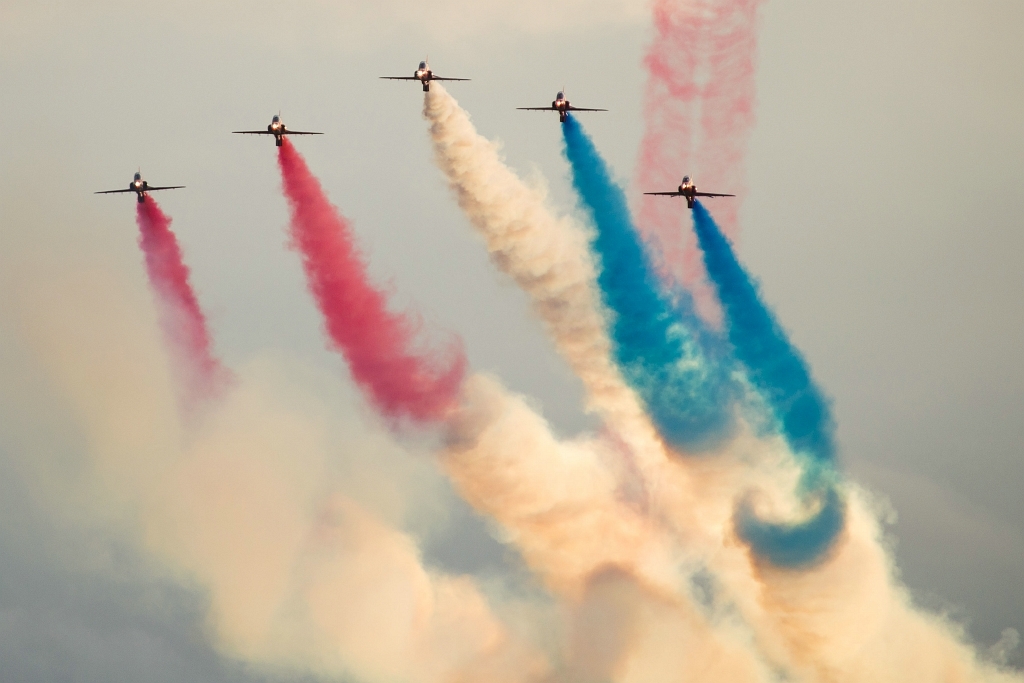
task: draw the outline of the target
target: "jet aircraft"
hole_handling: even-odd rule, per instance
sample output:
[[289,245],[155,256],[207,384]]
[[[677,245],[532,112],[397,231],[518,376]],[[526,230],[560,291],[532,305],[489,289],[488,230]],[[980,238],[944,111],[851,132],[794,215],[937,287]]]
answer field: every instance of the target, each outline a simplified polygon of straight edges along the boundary
[[240,134],[274,135],[276,146],[281,146],[285,135],[319,135],[324,133],[317,132],[297,131],[288,129],[281,120],[280,115],[275,115],[266,130],[238,131],[232,133]]
[[520,110],[545,111],[557,111],[559,114],[559,121],[564,123],[567,120],[569,111],[608,111],[605,109],[597,109],[581,108],[572,106],[569,101],[564,97],[564,89],[556,94],[556,99],[547,107],[532,107],[516,108]]
[[388,77],[380,77],[381,79],[392,80],[413,80],[420,81],[424,92],[429,91],[431,81],[468,81],[472,79],[442,77],[434,75],[427,60],[420,62],[418,67],[414,72],[412,76]]
[[148,185],[148,182],[142,179],[141,171],[135,173],[132,183],[126,189],[102,191],[95,192],[95,194],[120,193],[136,192],[138,203],[144,203],[147,193],[151,191],[175,189],[180,189],[186,186],[171,186],[153,187]]
[[654,195],[678,197],[685,197],[687,201],[687,207],[691,209],[694,207],[694,203],[697,197],[736,197],[732,194],[727,194],[698,192],[697,187],[692,180],[690,176],[684,176],[680,185],[676,191],[668,192],[646,192],[645,195]]

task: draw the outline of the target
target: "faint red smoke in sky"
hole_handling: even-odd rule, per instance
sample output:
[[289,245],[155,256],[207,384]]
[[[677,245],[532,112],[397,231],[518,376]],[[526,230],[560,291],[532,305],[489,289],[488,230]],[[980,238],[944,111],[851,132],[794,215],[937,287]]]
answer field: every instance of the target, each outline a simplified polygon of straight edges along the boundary
[[[692,175],[701,190],[736,194],[740,197],[709,200],[707,205],[726,234],[735,239],[738,231],[738,210],[746,185],[745,160],[747,145],[754,122],[757,15],[761,0],[656,0],[653,9],[654,38],[645,59],[648,75],[644,104],[645,130],[638,161],[637,181],[644,192],[675,189],[683,175]],[[664,278],[687,285],[696,292],[703,311],[717,318],[704,281],[704,274],[690,225],[690,219],[683,200],[644,196],[639,213],[638,226],[651,245]]]

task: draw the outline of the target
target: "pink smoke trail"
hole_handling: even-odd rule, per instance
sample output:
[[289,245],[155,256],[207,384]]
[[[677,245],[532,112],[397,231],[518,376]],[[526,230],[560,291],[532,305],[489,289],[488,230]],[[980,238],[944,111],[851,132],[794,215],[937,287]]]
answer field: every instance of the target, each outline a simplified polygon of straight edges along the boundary
[[[701,189],[739,194],[738,198],[714,200],[715,218],[727,235],[734,238],[738,230],[738,208],[745,186],[745,153],[754,118],[757,11],[761,0],[656,0],[653,9],[655,36],[645,60],[649,76],[645,94],[645,131],[638,162],[637,181],[645,191],[674,189],[684,174],[693,175]],[[695,290],[699,299],[705,302],[710,298],[692,232],[688,229],[689,217],[680,200],[644,196],[639,213],[639,227],[658,255],[662,274],[667,280],[683,283]]]
[[448,359],[415,354],[411,349],[417,326],[411,318],[388,312],[386,294],[370,285],[365,265],[355,245],[350,226],[328,199],[301,156],[286,138],[277,151],[284,190],[291,212],[291,235],[294,245],[301,253],[309,287],[325,319],[326,330],[333,346],[345,356],[354,378],[381,412],[392,419],[406,417],[421,422],[441,420],[455,403],[467,366],[461,347],[455,346]]
[[214,354],[211,337],[207,323],[189,279],[190,272],[184,261],[176,236],[170,228],[171,220],[150,196],[143,202],[137,204],[137,222],[140,230],[139,243],[144,254],[148,276],[159,303],[161,324],[170,346],[179,359],[185,375],[183,386],[185,407],[191,409],[202,400],[214,397],[230,380],[231,374]]

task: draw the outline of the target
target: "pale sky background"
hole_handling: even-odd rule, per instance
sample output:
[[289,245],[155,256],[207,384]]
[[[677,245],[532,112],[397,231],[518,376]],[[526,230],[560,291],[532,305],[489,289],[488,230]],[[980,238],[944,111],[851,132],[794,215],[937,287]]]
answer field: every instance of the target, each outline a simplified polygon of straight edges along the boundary
[[[265,352],[289,354],[346,383],[342,362],[326,350],[296,254],[285,248],[286,211],[270,139],[229,135],[231,130],[263,127],[279,109],[289,126],[327,134],[295,141],[334,201],[352,221],[378,280],[392,282],[400,303],[416,307],[439,338],[449,331],[462,335],[474,368],[495,372],[512,388],[534,397],[558,430],[569,435],[590,425],[580,412],[580,387],[530,314],[525,298],[493,268],[432,163],[418,84],[378,81],[377,76],[409,73],[427,53],[437,74],[473,78],[449,87],[485,135],[503,140],[509,161],[524,174],[542,173],[558,206],[572,208],[556,117],[514,110],[547,103],[563,84],[576,105],[609,108],[583,121],[622,179],[630,181],[642,129],[643,55],[650,38],[646,3],[626,0],[295,2],[0,2],[0,284],[17,291],[14,263],[28,254],[64,253],[128,272],[145,289],[131,196],[93,197],[92,191],[125,187],[138,165],[151,184],[186,184],[188,189],[157,195],[178,234],[222,356],[236,367]],[[892,502],[897,561],[918,602],[954,614],[984,648],[1010,626],[1024,633],[1024,191],[1024,4],[1018,0],[857,1],[767,0],[762,8],[759,44],[757,122],[748,154],[749,195],[742,198],[739,252],[835,404],[843,462],[853,477]],[[104,529],[72,525],[51,516],[20,465],[34,456],[13,422],[20,398],[5,392],[0,403],[0,679],[7,681],[256,681],[266,677],[219,657],[204,637],[202,593],[171,580]],[[452,524],[428,543],[428,560],[449,568],[488,574],[512,561],[479,522],[453,504]],[[0,372],[12,373],[14,320],[0,321]]]

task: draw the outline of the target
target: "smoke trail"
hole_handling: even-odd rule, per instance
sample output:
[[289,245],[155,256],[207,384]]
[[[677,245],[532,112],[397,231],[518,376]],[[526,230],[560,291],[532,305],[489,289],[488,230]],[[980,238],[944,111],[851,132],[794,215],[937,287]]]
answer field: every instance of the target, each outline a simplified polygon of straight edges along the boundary
[[[81,547],[103,548],[90,540],[106,529],[116,541],[115,559],[87,559],[90,574],[111,572],[119,583],[136,546],[163,580],[180,579],[183,588],[139,607],[146,615],[206,611],[205,627],[193,633],[260,678],[312,681],[534,683],[546,679],[547,656],[501,614],[523,607],[522,602],[491,598],[472,577],[450,574],[425,564],[416,538],[398,527],[399,520],[435,516],[441,480],[424,454],[396,441],[379,423],[364,421],[356,399],[324,387],[319,370],[274,351],[250,359],[196,427],[183,434],[159,333],[150,316],[149,293],[132,288],[133,278],[99,245],[89,245],[86,255],[47,249],[24,250],[0,275],[5,282],[18,271],[14,295],[0,300],[0,321],[18,321],[14,334],[0,334],[0,365],[17,361],[25,372],[3,372],[0,406],[19,405],[18,420],[0,420],[0,438],[25,471],[39,474],[29,493],[66,528],[91,539]],[[538,631],[550,627],[537,617]]]
[[[663,526],[660,513],[635,504],[623,496],[621,474],[607,464],[614,459],[615,446],[602,438],[587,437],[560,442],[522,397],[510,395],[493,379],[477,376],[467,379],[462,402],[449,424],[448,442],[440,461],[462,495],[473,507],[497,521],[529,565],[576,616],[570,657],[575,679],[589,683],[632,679],[623,672],[638,666],[656,680],[699,677],[755,683],[775,680],[758,649],[750,646],[749,630],[729,613],[711,614],[689,590],[692,571],[692,550],[676,532]],[[680,488],[671,493],[688,501],[693,500]]]
[[603,567],[614,566],[636,575],[643,564],[664,564],[666,559],[656,532],[642,514],[620,499],[615,473],[605,465],[609,445],[592,438],[560,443],[543,419],[520,397],[510,395],[498,381],[482,375],[468,378],[460,407],[449,424],[447,443],[441,462],[466,501],[504,526],[528,563],[559,593],[577,595],[591,574]]
[[854,683],[898,683],[906,680],[959,683],[1009,683],[1024,680],[1019,672],[1004,671],[983,660],[965,640],[962,627],[939,615],[930,614],[914,605],[906,588],[900,585],[877,510],[866,493],[853,487],[848,492],[844,540],[826,562],[797,572],[787,568],[759,567],[760,614],[748,615],[757,625],[759,639],[771,640],[781,639],[790,680],[847,681]]
[[330,204],[320,185],[287,138],[277,150],[284,191],[291,211],[291,235],[294,245],[301,253],[309,287],[325,319],[326,330],[334,347],[345,356],[355,380],[367,393],[377,408],[390,418],[408,417],[421,422],[441,419],[454,403],[465,372],[466,360],[460,346],[453,348],[446,359],[414,354],[411,349],[417,326],[408,317],[388,312],[386,295],[369,283],[366,268],[355,245],[349,225],[334,206]]
[[[700,202],[696,202],[693,211],[695,232],[704,257],[705,266],[725,313],[725,329],[736,356],[745,366],[749,380],[765,399],[778,422],[780,430],[795,453],[805,461],[805,474],[802,484],[806,489],[817,489],[822,508],[808,521],[792,526],[765,525],[758,521],[749,503],[742,505],[737,516],[739,533],[760,553],[781,566],[794,566],[813,562],[829,549],[843,527],[844,505],[842,498],[830,485],[835,457],[834,428],[829,403],[811,377],[806,363],[761,298],[756,285],[739,262],[728,240]],[[820,491],[825,484],[827,492]]]
[[[695,154],[695,169],[702,183],[711,191],[729,192],[742,196],[746,187],[745,157],[747,144],[755,122],[754,107],[756,84],[755,60],[757,48],[757,12],[762,0],[730,0],[716,3],[711,6],[705,53],[707,59],[706,80],[701,88],[700,103],[701,136]],[[727,234],[734,235],[738,229],[739,198],[721,202],[719,221]]]
[[737,510],[734,518],[737,532],[759,556],[779,567],[795,568],[809,566],[819,561],[831,551],[844,529],[847,504],[834,485],[829,484],[814,493],[811,503],[817,507],[807,520],[796,522],[768,522],[759,517],[755,508],[749,500],[744,500]]
[[598,283],[607,306],[612,310],[611,335],[615,342],[615,355],[629,382],[642,397],[653,420],[665,438],[685,448],[705,447],[726,435],[732,424],[731,410],[737,393],[723,364],[709,362],[703,339],[698,338],[703,326],[692,311],[687,294],[681,293],[677,302],[672,302],[664,295],[630,215],[623,191],[611,178],[607,166],[578,122],[571,115],[563,125],[564,152],[571,165],[573,183],[582,204],[597,229],[593,247],[601,261]]
[[[675,8],[683,6],[664,0],[659,0],[653,7],[654,40],[645,59],[648,75],[644,103],[645,134],[642,140],[637,167],[637,181],[647,192],[675,186],[682,174],[690,173],[692,162],[696,109],[695,101],[698,91],[695,79],[704,22],[697,11],[683,20],[675,16]],[[638,220],[638,226],[659,255],[663,276],[681,282],[692,283],[693,265],[698,262],[695,250],[684,247],[681,212],[675,204],[656,197],[642,197]]]
[[641,468],[656,467],[665,460],[664,447],[638,401],[613,362],[603,314],[595,283],[595,270],[584,229],[569,218],[555,216],[547,206],[543,191],[528,187],[504,164],[496,146],[476,132],[468,115],[439,84],[434,84],[424,98],[424,117],[428,120],[436,161],[458,199],[459,205],[483,238],[496,266],[511,277],[529,296],[536,314],[542,320],[558,349],[587,389],[589,409],[597,411],[621,438]]
[[[753,109],[755,87],[756,21],[760,0],[695,0],[685,3],[657,0],[653,8],[654,37],[645,59],[648,75],[644,104],[645,130],[637,165],[637,181],[645,189],[669,188],[675,186],[683,174],[695,175],[705,187],[741,194],[745,184],[744,155],[754,120]],[[700,288],[701,264],[691,237],[684,229],[685,214],[672,202],[644,196],[638,218],[639,227],[661,255],[662,276]],[[733,199],[722,207],[726,232],[734,234],[739,203]]]
[[196,402],[214,396],[230,380],[230,374],[213,353],[212,342],[207,323],[189,279],[189,271],[176,238],[170,227],[171,220],[160,208],[151,196],[137,204],[137,223],[140,229],[139,244],[144,253],[148,277],[159,302],[161,325],[173,351],[180,356],[185,372],[185,406],[192,409]]
[[738,358],[746,366],[750,380],[765,396],[780,422],[782,430],[794,451],[824,465],[830,465],[835,459],[834,423],[828,402],[812,379],[807,364],[760,297],[757,287],[737,259],[730,243],[702,204],[696,201],[693,212],[695,230],[707,270],[727,315],[727,334]]

